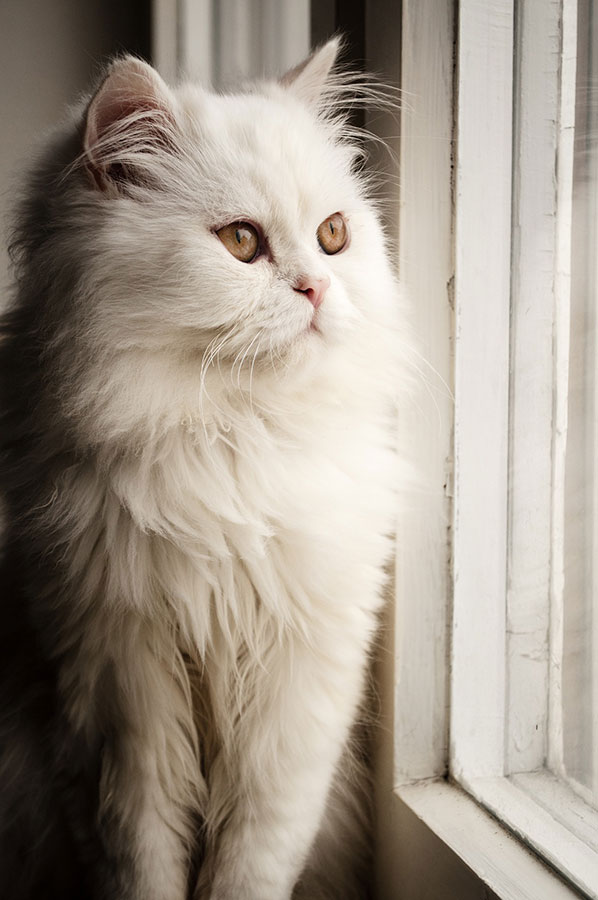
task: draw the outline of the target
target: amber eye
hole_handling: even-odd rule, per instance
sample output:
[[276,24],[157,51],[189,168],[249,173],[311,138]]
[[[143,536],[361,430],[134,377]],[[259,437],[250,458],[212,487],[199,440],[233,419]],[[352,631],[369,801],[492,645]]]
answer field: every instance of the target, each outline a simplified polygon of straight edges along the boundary
[[348,229],[344,218],[341,213],[335,213],[323,221],[317,229],[317,237],[319,245],[324,252],[330,255],[340,252],[346,245],[348,238]]
[[225,226],[216,231],[217,236],[226,248],[234,257],[243,262],[248,263],[252,261],[256,256],[260,248],[260,242],[259,235],[256,228],[248,222],[238,221]]

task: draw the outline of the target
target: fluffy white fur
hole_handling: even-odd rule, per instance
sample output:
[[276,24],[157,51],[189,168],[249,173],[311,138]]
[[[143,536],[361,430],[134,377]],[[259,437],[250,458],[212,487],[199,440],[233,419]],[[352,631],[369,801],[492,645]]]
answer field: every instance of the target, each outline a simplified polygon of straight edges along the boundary
[[[194,897],[215,900],[286,900],[291,894],[345,898],[360,896],[339,862],[334,888],[324,888],[324,870],[335,871],[335,859],[318,848],[362,839],[363,821],[345,785],[325,809],[360,703],[394,524],[397,477],[392,420],[400,381],[401,309],[378,218],[354,169],[356,154],[337,115],[328,73],[337,49],[334,41],[279,83],[264,83],[236,95],[218,96],[189,84],[171,91],[147,65],[128,58],[115,63],[87,111],[83,156],[63,178],[70,223],[52,242],[53,267],[84,261],[48,351],[58,379],[48,388],[80,457],[60,474],[39,520],[53,536],[68,571],[67,584],[51,586],[63,607],[61,687],[73,730],[90,736],[118,728],[118,739],[104,755],[101,784],[101,811],[108,842],[128,839],[134,848],[134,897],[140,900],[183,900],[197,812],[205,824],[206,855]],[[249,265],[240,262],[219,242],[214,230],[237,219],[259,223],[270,252]],[[318,224],[339,210],[349,223],[350,245],[336,256],[325,256],[315,239]],[[304,276],[331,278],[314,330],[309,328],[315,309],[294,287]],[[117,724],[97,702],[98,694],[118,697]],[[307,873],[320,852],[321,878]]]

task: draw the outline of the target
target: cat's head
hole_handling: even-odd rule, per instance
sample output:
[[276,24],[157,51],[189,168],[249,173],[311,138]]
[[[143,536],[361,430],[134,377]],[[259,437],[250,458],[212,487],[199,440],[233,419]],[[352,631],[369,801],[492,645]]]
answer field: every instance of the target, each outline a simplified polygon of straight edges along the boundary
[[152,67],[130,56],[114,62],[86,108],[80,130],[79,154],[69,201],[73,224],[66,251],[81,262],[76,302],[68,314],[77,327],[63,329],[68,354],[76,343],[79,387],[89,381],[88,391],[79,390],[80,407],[93,392],[95,403],[107,408],[122,394],[129,396],[130,416],[151,415],[184,394],[187,407],[203,379],[229,386],[231,391],[273,382],[309,370],[313,372],[341,347],[359,347],[374,357],[371,327],[382,329],[392,320],[395,290],[377,217],[354,170],[357,153],[339,113],[334,69],[339,42],[332,40],[280,80],[252,85],[236,94],[218,95],[188,84],[171,90]]

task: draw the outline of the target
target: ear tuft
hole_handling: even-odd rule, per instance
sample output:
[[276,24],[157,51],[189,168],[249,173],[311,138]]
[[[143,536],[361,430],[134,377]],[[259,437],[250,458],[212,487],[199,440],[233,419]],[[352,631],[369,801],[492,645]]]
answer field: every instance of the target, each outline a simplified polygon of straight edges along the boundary
[[133,181],[132,163],[136,155],[149,152],[168,143],[167,134],[172,132],[174,121],[174,101],[169,89],[155,70],[148,64],[134,57],[129,56],[114,61],[87,109],[83,145],[87,165],[98,187],[105,189],[112,183],[126,183],[128,173]]
[[281,84],[288,89],[300,99],[309,104],[317,104],[337,59],[342,43],[341,39],[337,36],[331,39],[325,44],[316,50],[305,60],[286,73],[280,80]]

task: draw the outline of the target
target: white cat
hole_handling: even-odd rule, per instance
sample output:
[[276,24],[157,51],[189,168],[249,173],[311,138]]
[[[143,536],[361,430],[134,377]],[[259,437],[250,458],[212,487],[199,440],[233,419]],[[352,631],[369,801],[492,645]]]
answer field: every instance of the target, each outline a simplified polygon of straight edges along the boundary
[[[281,80],[220,97],[190,84],[170,90],[151,67],[131,57],[114,61],[93,99],[56,140],[40,163],[23,207],[16,242],[18,293],[2,324],[3,484],[9,527],[3,574],[15,610],[11,634],[3,636],[4,708],[18,711],[1,725],[5,751],[0,769],[6,812],[0,825],[9,846],[0,877],[13,880],[10,897],[90,897],[135,900],[285,900],[290,897],[361,899],[368,894],[367,784],[349,744],[360,704],[391,543],[397,501],[393,417],[400,380],[401,305],[377,215],[354,166],[358,153],[338,112],[339,76],[331,75],[339,43],[334,39]],[[38,848],[21,872],[14,834]]]

